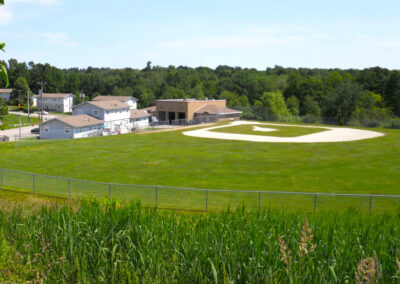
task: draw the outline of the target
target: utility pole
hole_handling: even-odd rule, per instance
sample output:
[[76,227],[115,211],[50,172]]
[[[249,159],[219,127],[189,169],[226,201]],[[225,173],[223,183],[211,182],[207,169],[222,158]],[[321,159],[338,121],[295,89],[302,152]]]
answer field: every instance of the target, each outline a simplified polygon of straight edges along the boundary
[[19,117],[19,138],[21,142],[21,95],[20,95],[23,90],[17,90],[17,91],[19,95],[19,100],[18,104],[19,112],[18,111]]
[[30,92],[28,88],[27,98],[28,97],[27,103],[28,107],[28,123],[30,123]]
[[44,85],[48,84],[47,83],[43,81],[41,81],[37,83],[40,84],[41,88],[39,91],[40,95],[40,100],[41,104],[39,116],[39,123],[41,124],[43,121],[43,93]]

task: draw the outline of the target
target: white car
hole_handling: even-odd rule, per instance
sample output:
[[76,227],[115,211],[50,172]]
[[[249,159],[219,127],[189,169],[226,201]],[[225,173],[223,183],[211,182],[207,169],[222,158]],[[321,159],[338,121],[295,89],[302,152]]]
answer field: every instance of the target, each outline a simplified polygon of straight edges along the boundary
[[36,113],[39,114],[47,115],[50,114],[46,111],[41,111],[43,112],[40,111]]

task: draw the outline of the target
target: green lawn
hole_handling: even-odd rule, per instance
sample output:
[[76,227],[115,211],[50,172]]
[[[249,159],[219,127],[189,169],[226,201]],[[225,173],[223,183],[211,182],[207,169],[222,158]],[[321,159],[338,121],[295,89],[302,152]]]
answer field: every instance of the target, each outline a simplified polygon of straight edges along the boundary
[[[0,120],[3,124],[4,125],[0,125],[0,130],[5,129],[9,129],[18,127],[19,121],[19,116],[14,114],[7,114],[9,115],[1,116],[0,115]],[[28,125],[28,117],[24,116],[21,116],[21,121],[22,125],[26,126],[27,123]],[[38,123],[38,119],[34,117],[31,117],[30,120],[30,124],[36,124]]]
[[[195,138],[182,135],[182,130],[177,131],[137,135],[133,134],[74,140],[40,141],[34,140],[16,144],[10,143],[0,144],[0,167],[58,176],[97,181],[119,183],[220,189],[313,192],[361,193],[372,194],[400,194],[400,130],[374,129],[386,133],[384,137],[360,141],[336,143],[295,144],[261,143]],[[160,188],[157,193],[159,206],[167,207],[205,209],[205,192],[189,192],[181,190],[168,190]],[[218,208],[228,205],[239,205],[245,200],[247,205],[257,207],[259,197],[257,193],[246,193],[238,194],[209,192],[208,201],[209,209]],[[309,209],[313,209],[313,195],[304,197],[269,194],[261,196],[262,204],[289,208],[293,206]],[[112,196],[124,196],[140,199],[151,205],[155,205],[155,187],[140,187],[132,188],[121,186],[112,188]],[[68,196],[68,186],[65,180],[38,178],[36,182],[36,191],[46,193],[54,192]],[[369,200],[365,198],[344,198],[318,197],[318,205],[327,205],[339,208],[351,205],[368,208]],[[108,186],[71,183],[71,196],[77,196],[84,193],[100,196],[108,195]],[[31,190],[33,177],[7,173],[4,181],[10,183],[10,187]],[[373,201],[374,208],[395,207],[400,206],[400,201],[389,202],[383,199]]]
[[[255,124],[253,125],[245,125],[229,126],[221,128],[209,130],[215,132],[219,132],[239,134],[246,134],[257,135],[270,136],[287,137],[291,137],[300,136],[324,131],[327,129],[319,128],[300,127],[290,126],[264,125],[259,125]],[[275,129],[275,131],[270,131],[266,132],[260,131],[254,131],[253,128],[255,126],[262,128]]]

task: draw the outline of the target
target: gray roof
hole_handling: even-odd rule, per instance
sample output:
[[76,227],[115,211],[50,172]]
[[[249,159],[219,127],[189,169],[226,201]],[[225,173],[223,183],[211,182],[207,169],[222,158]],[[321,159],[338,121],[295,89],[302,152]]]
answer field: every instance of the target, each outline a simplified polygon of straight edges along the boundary
[[137,101],[137,99],[131,96],[115,96],[109,95],[111,96],[98,96],[92,99],[92,101],[101,101],[118,100],[124,102],[130,99],[133,99]]
[[88,101],[74,107],[75,108],[76,108],[83,105],[88,104],[95,106],[101,109],[107,110],[122,109],[128,109],[130,108],[129,105],[118,100],[108,100],[106,101]]
[[64,116],[55,118],[47,121],[41,124],[45,124],[55,120],[59,121],[68,125],[72,127],[81,127],[94,125],[103,124],[104,122],[93,117],[85,114],[81,115]]
[[14,90],[12,89],[10,89],[0,88],[0,93],[10,93]]
[[[73,96],[73,94],[71,93],[43,93],[43,98],[65,98],[71,96]],[[37,96],[40,97],[41,97],[41,95]]]
[[213,105],[204,105],[195,111],[194,113],[207,113],[212,115],[233,114],[238,114],[243,113],[240,111],[224,107],[221,107]]
[[150,114],[145,110],[143,109],[131,109],[130,112],[130,118],[135,118],[148,117],[152,115]]

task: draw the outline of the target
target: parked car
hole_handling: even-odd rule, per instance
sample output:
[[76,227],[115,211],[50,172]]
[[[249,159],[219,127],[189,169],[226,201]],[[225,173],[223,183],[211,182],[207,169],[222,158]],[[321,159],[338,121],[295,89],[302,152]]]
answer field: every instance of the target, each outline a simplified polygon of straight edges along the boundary
[[[31,109],[30,108],[29,113],[31,113],[31,114],[35,112],[35,111]],[[27,113],[28,113],[28,110],[26,109],[22,112]]]
[[47,115],[50,114],[46,111],[41,111],[43,112],[40,111],[36,113],[39,114]]
[[39,128],[33,128],[31,131],[31,133],[35,134],[39,134],[40,131]]

